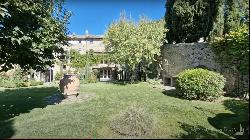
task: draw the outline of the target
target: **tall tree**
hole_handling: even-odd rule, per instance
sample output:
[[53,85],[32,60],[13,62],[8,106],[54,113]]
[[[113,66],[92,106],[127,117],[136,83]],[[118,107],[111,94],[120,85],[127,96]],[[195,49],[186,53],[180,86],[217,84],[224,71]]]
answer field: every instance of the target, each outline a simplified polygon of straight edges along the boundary
[[166,25],[169,30],[169,31],[166,36],[169,43],[173,43],[174,42],[178,43],[185,42],[194,42],[198,41],[201,37],[205,37],[206,38],[211,30],[213,25],[213,20],[216,14],[215,10],[217,5],[216,5],[218,0],[213,1],[209,0],[167,0],[166,5],[166,13],[165,15]]
[[59,46],[67,44],[67,30],[66,25],[71,14],[62,7],[64,1],[58,0],[1,0],[0,7],[0,71],[6,71],[14,67],[12,65],[18,64],[22,69],[27,70],[31,68],[36,70],[40,70],[44,69],[48,66],[50,66],[54,63],[54,59],[62,54],[64,50]]
[[202,36],[206,40],[210,39],[215,36],[221,36],[228,33],[233,30],[238,28],[242,22],[248,21],[248,15],[246,10],[250,9],[248,7],[249,0],[190,0],[167,0],[166,5],[166,13],[165,15],[166,27],[170,31],[166,33],[166,37],[169,43],[173,43],[174,42],[179,43],[184,42],[188,43],[193,42],[197,42]]
[[112,54],[111,59],[115,62],[119,64],[125,65],[128,70],[133,73],[131,81],[134,81],[137,70],[141,73],[142,72],[147,74],[147,70],[149,66],[152,62],[156,61],[155,56],[160,55],[160,46],[163,44],[165,31],[164,24],[166,23],[162,20],[158,21],[152,21],[144,17],[143,16],[137,24],[132,19],[128,19],[122,16],[119,20],[111,24],[105,34],[104,38],[104,42],[108,50],[110,50]]
[[249,0],[226,0],[225,3],[225,21],[224,34],[228,34],[230,31],[234,31],[234,30],[239,28],[247,19],[246,19],[248,16],[248,11],[245,10],[249,9],[248,6]]

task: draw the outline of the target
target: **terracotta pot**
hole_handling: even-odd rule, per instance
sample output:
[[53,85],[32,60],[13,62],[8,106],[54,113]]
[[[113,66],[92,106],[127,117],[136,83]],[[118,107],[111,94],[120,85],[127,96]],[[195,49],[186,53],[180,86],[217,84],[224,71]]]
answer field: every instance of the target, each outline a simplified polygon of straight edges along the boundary
[[69,96],[74,95],[76,96],[79,92],[80,82],[78,78],[77,79],[77,75],[73,74],[65,74],[63,79],[61,79],[59,85],[61,93],[63,94],[66,99]]

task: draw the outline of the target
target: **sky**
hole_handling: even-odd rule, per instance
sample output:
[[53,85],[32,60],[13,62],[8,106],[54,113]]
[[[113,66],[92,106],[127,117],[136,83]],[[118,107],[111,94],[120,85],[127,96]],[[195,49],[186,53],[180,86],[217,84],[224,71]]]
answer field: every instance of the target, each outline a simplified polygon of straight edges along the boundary
[[131,16],[135,21],[138,21],[140,15],[144,15],[153,20],[157,20],[163,18],[165,14],[165,0],[65,0],[65,5],[63,6],[74,14],[70,18],[70,22],[68,26],[69,34],[74,34],[80,35],[84,34],[87,29],[89,34],[98,35],[103,35],[107,28],[110,23],[115,20],[119,19],[120,13],[125,10],[127,16]]

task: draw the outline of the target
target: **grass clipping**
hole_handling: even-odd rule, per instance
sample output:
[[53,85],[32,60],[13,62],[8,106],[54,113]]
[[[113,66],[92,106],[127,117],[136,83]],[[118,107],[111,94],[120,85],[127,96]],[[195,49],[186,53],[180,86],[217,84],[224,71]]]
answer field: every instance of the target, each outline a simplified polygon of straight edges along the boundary
[[132,106],[127,109],[127,110],[120,113],[113,118],[110,122],[110,128],[115,131],[122,135],[133,136],[142,136],[151,133],[153,128],[155,124],[155,122],[154,118],[150,114],[146,113],[144,109],[139,107],[133,106]]

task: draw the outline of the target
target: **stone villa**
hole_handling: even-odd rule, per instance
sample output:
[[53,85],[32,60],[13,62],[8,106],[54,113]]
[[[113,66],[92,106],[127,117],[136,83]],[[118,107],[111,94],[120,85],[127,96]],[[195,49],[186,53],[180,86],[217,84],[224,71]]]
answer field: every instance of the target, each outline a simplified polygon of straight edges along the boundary
[[[169,44],[163,47],[164,48],[162,53],[163,57],[161,65],[162,66],[161,73],[161,77],[163,81],[164,85],[171,86],[175,86],[176,79],[178,74],[179,73],[186,69],[195,68],[203,68],[215,71],[221,73],[227,79],[226,86],[230,91],[234,87],[237,82],[237,77],[230,71],[226,69],[222,69],[218,63],[214,59],[214,55],[207,42],[197,42],[195,43],[189,43]],[[64,50],[68,52],[73,49],[78,51],[83,54],[92,49],[95,54],[99,54],[108,53],[105,49],[102,39],[103,39],[103,35],[92,35],[87,34],[83,35],[69,35],[69,46],[63,46]],[[98,77],[100,81],[110,81],[114,79],[121,79],[126,80],[130,76],[125,71],[121,71],[120,68],[122,66],[105,61],[101,63],[90,67],[93,69],[97,69],[100,73],[100,77]],[[61,66],[55,63],[54,67],[50,68],[43,73],[37,71],[33,76],[36,80],[40,80],[46,82],[51,82],[55,80],[55,75],[57,73],[71,69],[69,65],[65,65]],[[243,85],[249,86],[249,76],[244,76],[243,80],[245,84]]]
[[[102,40],[104,36],[100,35],[94,35],[86,34],[84,35],[70,35],[68,36],[69,40],[69,45],[67,46],[63,46],[63,49],[68,53],[73,49],[78,51],[82,54],[85,54],[87,50],[88,51],[92,50],[95,54],[100,54],[107,53],[109,52],[105,51],[105,47]],[[34,73],[32,77],[38,80],[46,82],[51,82],[55,80],[55,77],[56,73],[64,72],[71,69],[72,71],[73,67],[72,69],[69,65],[62,65],[54,64],[53,67],[49,68],[44,72],[38,72]],[[98,64],[95,65],[91,67],[93,69],[97,69],[100,73],[100,77],[98,77],[100,81],[110,81],[114,79],[116,70],[118,65],[106,61],[102,61],[102,63]],[[67,60],[70,61],[70,58]]]

